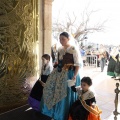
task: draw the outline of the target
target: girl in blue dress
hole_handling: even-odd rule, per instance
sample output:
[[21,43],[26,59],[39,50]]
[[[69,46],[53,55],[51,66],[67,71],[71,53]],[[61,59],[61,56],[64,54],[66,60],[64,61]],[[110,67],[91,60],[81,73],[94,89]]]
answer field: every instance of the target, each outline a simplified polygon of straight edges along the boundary
[[43,90],[43,95],[40,106],[40,110],[42,114],[49,116],[55,120],[66,120],[68,119],[69,109],[73,103],[77,100],[77,94],[72,91],[70,87],[68,87],[67,81],[70,79],[76,82],[76,86],[80,85],[80,81],[79,70],[82,64],[81,63],[82,60],[81,59],[79,51],[77,45],[74,41],[74,39],[72,43],[72,40],[70,36],[67,32],[64,32],[60,34],[60,42],[62,45],[58,50],[58,63],[57,67],[56,67],[48,78]]

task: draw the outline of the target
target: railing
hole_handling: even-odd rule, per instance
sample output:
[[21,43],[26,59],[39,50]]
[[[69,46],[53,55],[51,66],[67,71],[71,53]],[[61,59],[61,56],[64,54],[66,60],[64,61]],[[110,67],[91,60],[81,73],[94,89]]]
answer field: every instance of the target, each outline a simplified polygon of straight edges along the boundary
[[92,66],[97,68],[99,65],[99,63],[97,55],[87,55],[83,57],[83,60],[84,66]]
[[116,87],[115,92],[116,96],[115,94],[115,102],[114,100],[115,106],[115,111],[112,113],[115,115],[114,120],[117,120],[117,117],[120,113],[118,111],[118,96],[120,91],[119,88],[119,83],[116,83]]

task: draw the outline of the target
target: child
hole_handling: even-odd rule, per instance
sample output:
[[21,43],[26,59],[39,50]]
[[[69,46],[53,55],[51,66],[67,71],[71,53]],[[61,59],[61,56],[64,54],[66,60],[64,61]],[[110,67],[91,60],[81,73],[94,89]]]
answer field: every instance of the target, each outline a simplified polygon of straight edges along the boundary
[[28,101],[29,105],[35,110],[40,111],[40,103],[43,92],[43,87],[46,82],[48,77],[52,71],[53,69],[52,62],[50,61],[52,61],[50,56],[48,54],[44,54],[42,57],[42,65],[41,76],[40,77],[35,84],[31,91]]
[[[97,114],[97,112],[98,111],[94,111],[95,105],[96,102],[95,97],[93,92],[89,90],[89,88],[92,84],[92,80],[88,77],[83,77],[81,81],[81,87],[74,88],[76,87],[74,86],[71,87],[71,88],[73,91],[78,93],[78,100],[75,101],[72,105],[70,109],[70,113],[69,120],[96,120],[100,120],[99,115],[95,118],[97,119],[94,119],[94,115],[93,118],[89,118],[91,117],[90,113]],[[99,114],[101,113],[98,113],[98,115]]]

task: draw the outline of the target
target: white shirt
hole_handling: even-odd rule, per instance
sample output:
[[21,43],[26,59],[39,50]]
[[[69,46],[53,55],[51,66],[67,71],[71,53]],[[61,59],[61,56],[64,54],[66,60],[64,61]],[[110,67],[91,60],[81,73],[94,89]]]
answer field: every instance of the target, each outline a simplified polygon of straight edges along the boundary
[[53,70],[53,66],[49,63],[48,63],[45,68],[44,70],[44,64],[42,67],[41,74],[44,75],[50,75]]

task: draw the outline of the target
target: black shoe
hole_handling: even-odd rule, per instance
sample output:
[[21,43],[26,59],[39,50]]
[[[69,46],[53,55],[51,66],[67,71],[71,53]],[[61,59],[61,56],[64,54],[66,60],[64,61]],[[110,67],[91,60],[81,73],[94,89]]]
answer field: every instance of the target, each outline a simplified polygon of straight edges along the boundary
[[112,77],[110,78],[117,78],[114,76]]
[[116,79],[114,80],[120,80],[120,78]]

